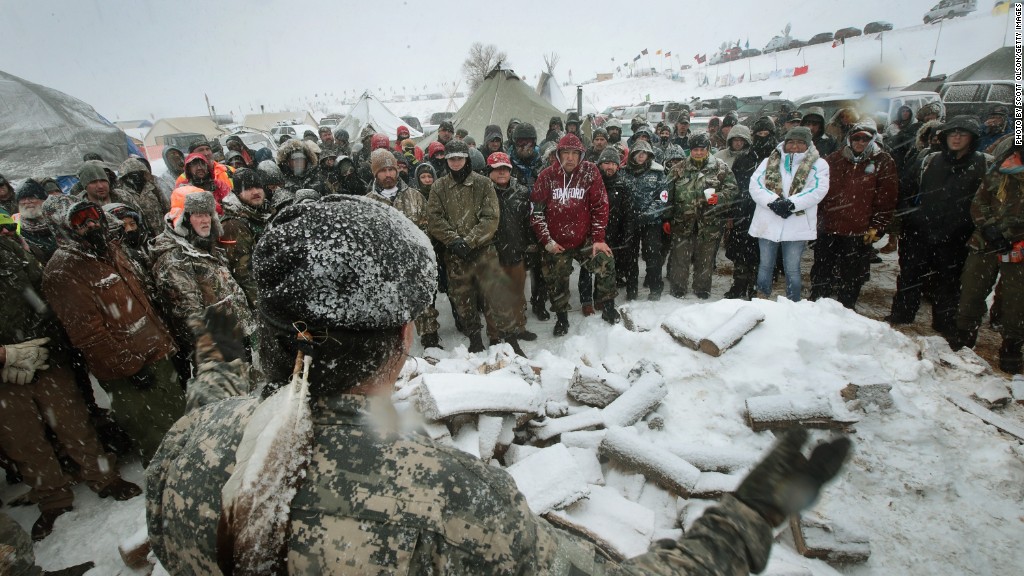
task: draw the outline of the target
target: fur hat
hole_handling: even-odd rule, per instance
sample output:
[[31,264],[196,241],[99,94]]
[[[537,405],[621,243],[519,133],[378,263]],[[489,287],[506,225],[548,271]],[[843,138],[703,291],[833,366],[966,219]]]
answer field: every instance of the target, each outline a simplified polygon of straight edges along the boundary
[[78,172],[79,181],[83,187],[94,181],[101,180],[105,180],[109,181],[108,175],[102,164],[98,161],[91,160],[84,163]]
[[185,197],[183,212],[188,215],[199,214],[208,214],[216,217],[216,202],[212,193],[205,191],[190,194]]
[[382,170],[390,168],[398,169],[398,163],[391,151],[385,148],[378,148],[371,153],[370,158],[371,173],[375,176]]
[[800,126],[791,129],[784,135],[784,140],[795,140],[805,142],[808,147],[813,146],[813,137],[809,128]]
[[16,200],[19,202],[24,199],[33,198],[45,201],[48,195],[43,185],[35,179],[29,178],[20,186],[16,192]]
[[426,235],[408,222],[401,211],[363,196],[333,195],[318,204],[295,204],[284,209],[254,248],[252,265],[259,297],[258,306],[271,324],[287,326],[303,321],[310,329],[376,330],[400,327],[416,318],[430,304],[436,289],[437,275],[434,252]]
[[698,148],[710,149],[711,145],[710,139],[707,133],[703,132],[698,132],[691,135],[688,140],[689,149]]
[[536,129],[532,124],[526,123],[518,123],[513,131],[513,140],[528,139],[537,139],[537,133]]

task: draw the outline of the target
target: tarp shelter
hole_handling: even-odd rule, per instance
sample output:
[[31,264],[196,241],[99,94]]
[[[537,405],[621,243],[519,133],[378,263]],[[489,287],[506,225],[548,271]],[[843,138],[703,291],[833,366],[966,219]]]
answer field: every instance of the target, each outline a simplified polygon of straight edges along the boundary
[[76,174],[82,163],[83,154],[96,152],[115,169],[127,157],[126,136],[121,130],[101,117],[90,105],[57,90],[33,83],[0,71],[0,173],[12,180],[20,180],[35,176],[60,176]]
[[[1012,81],[1014,65],[1014,47],[1001,47],[975,62],[945,77],[944,82],[1003,80]],[[925,78],[914,84],[908,86],[903,90],[937,90],[942,86],[940,82],[937,86],[932,79]]]
[[368,92],[364,92],[347,113],[346,117],[341,120],[334,128],[335,134],[340,129],[345,129],[348,133],[352,142],[356,142],[363,127],[368,124],[372,126],[376,132],[385,134],[393,141],[397,135],[398,126],[405,126],[409,129],[411,138],[418,138],[422,136],[422,132],[418,131],[392,112],[374,96]]
[[515,74],[512,70],[495,68],[485,78],[484,82],[472,93],[467,101],[456,113],[451,120],[455,128],[465,128],[478,142],[482,142],[486,126],[490,124],[495,124],[502,128],[503,135],[510,119],[515,118],[531,124],[538,130],[538,143],[544,136],[551,117],[558,116],[564,118],[564,114],[549,103]]
[[197,133],[202,134],[208,138],[215,138],[228,132],[207,116],[198,117],[186,117],[164,118],[157,121],[146,135],[144,142],[148,146],[163,145],[162,136],[181,133]]
[[302,124],[316,127],[319,123],[313,118],[309,112],[302,111],[296,112],[284,112],[253,114],[246,115],[241,124],[245,127],[267,132],[282,121],[291,124]]

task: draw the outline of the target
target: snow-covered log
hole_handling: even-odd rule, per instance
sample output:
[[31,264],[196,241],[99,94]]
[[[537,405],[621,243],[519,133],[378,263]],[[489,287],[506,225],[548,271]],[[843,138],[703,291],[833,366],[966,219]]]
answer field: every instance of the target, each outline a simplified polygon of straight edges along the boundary
[[483,414],[478,417],[479,447],[480,458],[485,461],[489,461],[493,455],[502,431],[504,418],[500,416],[494,416]]
[[698,333],[689,325],[683,322],[674,319],[670,319],[662,323],[662,329],[666,331],[673,339],[683,346],[692,350],[697,350],[702,339],[702,335]]
[[1015,437],[1020,441],[1024,441],[1024,427],[983,407],[964,395],[958,394],[948,394],[947,399],[962,410],[971,414],[1002,431]]
[[531,510],[537,514],[543,514],[557,508],[561,508],[588,496],[590,489],[575,459],[564,445],[555,444],[547,448],[541,449],[509,467],[507,471],[513,477],[520,492],[524,495]]
[[669,451],[697,467],[702,472],[718,472],[727,473],[750,468],[759,460],[760,455],[754,451],[730,446],[719,446],[715,447],[699,444],[685,444],[672,442],[666,445]]
[[1015,402],[1018,404],[1024,404],[1024,379],[1020,379],[1016,377],[1010,383],[1011,392]]
[[985,380],[979,388],[974,392],[974,396],[987,407],[991,408],[1004,406],[1010,403],[1011,397],[1008,389],[1003,381],[991,378]]
[[122,560],[127,567],[137,570],[149,566],[148,556],[151,550],[151,546],[147,531],[143,528],[128,538],[122,541],[118,546],[118,551]]
[[667,396],[668,391],[663,378],[660,374],[651,372],[640,377],[633,385],[610,404],[603,409],[603,420],[606,427],[629,426],[637,422],[655,408]]
[[542,448],[530,445],[514,444],[510,444],[504,454],[504,461],[506,466],[510,466],[524,459],[530,455],[541,450]]
[[562,443],[571,448],[574,447],[592,449],[598,449],[606,434],[607,430],[602,429],[598,430],[585,430],[563,433],[560,439]]
[[568,395],[575,400],[586,405],[604,408],[631,387],[629,381],[624,377],[597,369],[584,366],[577,366],[571,379],[568,389]]
[[719,498],[722,494],[727,493],[734,492],[738,487],[743,478],[738,475],[725,474],[717,472],[702,472],[690,496],[695,498],[708,499]]
[[752,330],[765,319],[764,313],[756,307],[747,305],[740,308],[723,324],[699,341],[699,349],[706,354],[717,357],[741,340],[743,336]]
[[748,423],[753,431],[778,430],[799,426],[806,428],[833,429],[845,429],[856,420],[848,416],[838,419],[827,398],[820,396],[790,395],[773,395],[748,398],[746,402]]
[[623,467],[642,474],[649,480],[657,482],[666,489],[680,496],[687,497],[697,484],[701,474],[696,467],[668,451],[655,445],[624,428],[609,428],[599,452],[618,463]]
[[543,407],[537,388],[520,378],[462,374],[446,374],[436,373],[423,375],[421,385],[417,388],[416,397],[417,407],[426,419],[437,420],[459,414],[489,412],[538,413]]
[[598,456],[597,450],[584,448],[570,447],[569,451],[576,462],[586,482],[590,484],[600,485],[604,485],[605,481],[601,465]]
[[790,521],[790,525],[797,550],[805,557],[821,559],[834,564],[849,564],[866,562],[870,556],[870,545],[867,536],[849,530],[812,513],[804,516],[793,516]]
[[645,507],[625,499],[615,490],[600,486],[591,486],[589,497],[561,510],[545,515],[548,520],[573,532],[581,533],[604,549],[612,558],[619,561],[645,553],[652,543],[654,531],[655,516],[654,512]]
[[546,440],[567,432],[571,432],[604,425],[605,419],[601,409],[595,408],[588,409],[562,418],[547,418],[530,422],[531,429],[536,437],[541,440]]

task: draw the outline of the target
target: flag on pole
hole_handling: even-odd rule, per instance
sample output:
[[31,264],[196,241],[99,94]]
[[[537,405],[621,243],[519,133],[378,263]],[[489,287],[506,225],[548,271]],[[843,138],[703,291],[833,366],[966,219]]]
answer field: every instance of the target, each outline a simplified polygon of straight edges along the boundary
[[634,62],[638,61],[641,57],[642,56],[638,55],[633,59]]
[[656,55],[661,55],[663,52],[664,51],[660,49],[656,51]]
[[642,50],[641,54],[644,55],[648,55],[648,48],[647,50],[646,48]]
[[667,57],[671,57],[671,51],[667,51],[669,52],[665,52],[664,56]]
[[750,46],[749,41],[749,37],[746,41],[745,46],[746,49],[749,49]]
[[705,53],[698,58],[698,64],[702,64],[706,62],[707,58]]
[[700,54],[699,53],[694,55],[694,60],[699,64],[701,60],[700,58]]

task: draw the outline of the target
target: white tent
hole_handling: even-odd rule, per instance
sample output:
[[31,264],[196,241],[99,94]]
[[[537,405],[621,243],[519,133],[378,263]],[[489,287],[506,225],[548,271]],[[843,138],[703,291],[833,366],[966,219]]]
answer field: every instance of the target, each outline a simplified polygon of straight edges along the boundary
[[542,72],[537,87],[537,93],[558,110],[563,113],[576,103],[573,100],[572,104],[565,96],[556,78],[552,75],[546,72]]
[[368,124],[372,126],[376,132],[385,134],[392,140],[396,139],[398,127],[405,126],[409,129],[411,138],[421,137],[423,133],[408,125],[404,120],[394,114],[374,96],[368,92],[364,92],[347,113],[346,117],[334,128],[336,134],[339,129],[345,129],[349,134],[351,141],[356,142],[364,126]]
[[106,162],[115,167],[127,157],[127,138],[121,130],[101,117],[90,105],[57,90],[33,83],[0,71],[0,173],[12,181],[35,176],[63,176],[76,174],[82,163],[83,154],[90,152],[98,153]]
[[190,133],[199,133],[208,138],[215,138],[228,132],[207,116],[197,116],[195,117],[183,117],[161,118],[147,132],[144,140],[145,146],[164,145],[162,137],[173,134]]

